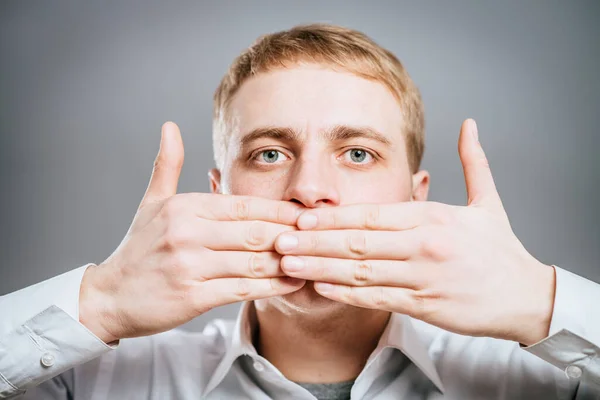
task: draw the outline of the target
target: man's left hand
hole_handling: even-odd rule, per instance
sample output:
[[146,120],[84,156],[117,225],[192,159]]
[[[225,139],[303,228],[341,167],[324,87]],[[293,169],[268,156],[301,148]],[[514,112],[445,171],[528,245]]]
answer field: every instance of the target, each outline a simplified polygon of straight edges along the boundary
[[531,345],[547,337],[552,316],[555,285],[554,268],[542,263],[529,254],[513,232],[494,183],[485,154],[477,138],[477,127],[472,119],[462,124],[459,142],[459,152],[465,175],[468,199],[468,206],[456,206],[427,201],[415,201],[390,204],[360,204],[307,210],[298,218],[299,231],[284,233],[276,240],[276,250],[284,256],[281,261],[282,270],[289,276],[315,281],[315,290],[327,298],[357,306],[402,313],[459,334],[494,337]]

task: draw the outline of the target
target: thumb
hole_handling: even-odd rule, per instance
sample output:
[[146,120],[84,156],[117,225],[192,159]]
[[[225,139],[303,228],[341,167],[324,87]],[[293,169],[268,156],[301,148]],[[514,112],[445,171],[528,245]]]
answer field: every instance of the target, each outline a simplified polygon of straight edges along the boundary
[[179,128],[174,122],[167,122],[162,125],[160,146],[159,151],[155,159],[152,173],[149,184],[142,201],[140,207],[146,204],[164,200],[176,194],[180,174],[184,159],[184,148]]
[[478,140],[478,132],[476,122],[472,119],[467,119],[462,124],[460,133],[458,150],[464,173],[468,198],[467,205],[475,205],[482,206],[493,211],[504,213],[504,209],[493,179],[487,158]]

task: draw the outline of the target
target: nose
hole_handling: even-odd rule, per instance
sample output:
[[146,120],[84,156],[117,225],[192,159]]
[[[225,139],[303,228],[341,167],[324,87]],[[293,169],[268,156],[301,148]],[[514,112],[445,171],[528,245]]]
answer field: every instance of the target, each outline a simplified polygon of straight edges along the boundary
[[284,195],[284,200],[297,202],[308,208],[313,208],[325,206],[335,206],[340,204],[340,198],[335,177],[334,167],[328,164],[326,160],[316,161],[314,158],[310,160],[298,160],[295,166],[290,172],[290,179]]

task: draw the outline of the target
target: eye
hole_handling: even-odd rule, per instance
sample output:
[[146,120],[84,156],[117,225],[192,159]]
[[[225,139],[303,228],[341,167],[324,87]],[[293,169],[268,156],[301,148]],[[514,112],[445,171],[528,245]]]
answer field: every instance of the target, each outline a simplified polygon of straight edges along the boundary
[[373,157],[370,153],[363,149],[358,148],[354,148],[347,151],[344,155],[347,160],[349,158],[352,163],[361,164],[367,164],[373,161]]
[[272,149],[269,149],[258,152],[254,158],[257,161],[272,164],[278,161],[284,161],[288,159],[286,155],[279,151]]

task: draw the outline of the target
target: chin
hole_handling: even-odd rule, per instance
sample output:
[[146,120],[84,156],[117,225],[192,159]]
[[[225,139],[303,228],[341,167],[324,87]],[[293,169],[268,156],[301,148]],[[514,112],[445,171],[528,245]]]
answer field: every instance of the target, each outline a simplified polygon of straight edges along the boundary
[[318,318],[336,313],[351,307],[346,304],[334,301],[322,296],[316,292],[312,281],[307,281],[305,285],[299,290],[285,295],[272,298],[271,304],[287,314],[308,314]]

